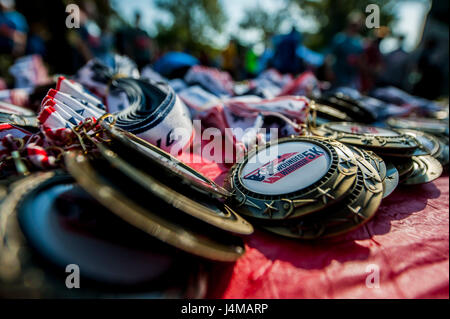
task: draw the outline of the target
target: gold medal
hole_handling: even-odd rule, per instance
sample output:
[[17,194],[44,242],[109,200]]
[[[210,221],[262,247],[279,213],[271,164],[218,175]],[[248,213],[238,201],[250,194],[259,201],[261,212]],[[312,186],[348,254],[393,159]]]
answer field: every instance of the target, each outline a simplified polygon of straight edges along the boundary
[[141,191],[121,176],[119,172],[115,175],[110,174],[110,168],[103,162],[90,161],[87,157],[78,152],[68,152],[65,156],[65,162],[68,170],[80,185],[84,189],[117,216],[134,226],[166,243],[193,254],[206,258],[218,261],[234,261],[242,255],[245,250],[240,238],[218,229],[185,214],[160,200],[156,201]]
[[404,184],[408,185],[412,185],[425,183],[430,182],[436,179],[441,176],[443,170],[442,166],[438,160],[431,156],[415,156],[412,158],[413,164],[413,169],[412,171],[403,182]]
[[297,137],[278,140],[276,144],[268,144],[251,152],[238,164],[231,170],[228,178],[229,188],[233,193],[233,204],[237,212],[257,219],[280,220],[300,217],[322,209],[334,203],[347,195],[356,178],[357,166],[353,153],[345,146],[338,142],[322,138],[308,137]]
[[448,136],[449,130],[448,122],[438,120],[434,119],[409,117],[411,118],[396,118],[392,117],[387,120],[386,123],[393,128],[406,129],[415,129],[420,128],[421,131],[427,132],[433,134],[444,134]]
[[115,153],[102,144],[98,144],[97,146],[101,153],[103,158],[107,160],[113,167],[118,169],[136,183],[175,208],[185,212],[190,215],[218,228],[238,234],[248,235],[253,233],[253,226],[246,221],[234,212],[229,206],[214,198],[208,197],[203,194],[191,190],[188,194],[181,193],[151,176],[145,173],[121,158]]
[[365,125],[351,122],[330,122],[317,127],[312,128],[312,133],[316,135],[326,137],[344,143],[371,150],[380,155],[384,155],[405,157],[409,157],[415,154],[419,147],[418,142],[412,137],[408,135],[402,134],[391,129]]
[[[401,132],[401,133],[409,135],[413,137],[418,141],[420,145],[419,147],[427,153],[432,156],[436,158],[440,157],[443,150],[440,143],[438,138],[428,133],[422,132],[417,130],[407,129],[398,129],[397,131]],[[422,154],[425,155],[427,154]]]
[[383,181],[383,187],[384,191],[383,194],[383,198],[385,198],[389,196],[395,189],[398,186],[399,182],[399,175],[398,171],[392,163],[388,162],[386,164],[386,176],[384,180]]
[[107,123],[103,121],[102,125],[111,140],[108,144],[109,148],[120,156],[134,165],[139,165],[139,168],[153,176],[158,176],[165,181],[175,185],[178,184],[186,188],[193,189],[213,197],[220,199],[227,199],[231,194],[223,188],[163,150],[141,139],[134,135]]
[[346,233],[361,226],[372,218],[375,214],[381,202],[383,195],[383,185],[376,169],[362,157],[356,154],[355,156],[358,164],[358,171],[356,180],[349,195],[340,203],[324,210],[298,219],[286,221],[279,225],[264,225],[263,228],[271,232],[287,237],[303,239],[315,239],[332,237]]

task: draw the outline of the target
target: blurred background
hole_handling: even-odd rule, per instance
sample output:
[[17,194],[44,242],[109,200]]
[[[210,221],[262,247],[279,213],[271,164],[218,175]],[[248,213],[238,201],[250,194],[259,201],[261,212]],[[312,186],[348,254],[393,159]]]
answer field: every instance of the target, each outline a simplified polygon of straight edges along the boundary
[[[39,53],[51,74],[72,74],[94,56],[108,63],[114,53],[129,55],[141,68],[150,64],[159,72],[170,78],[173,74],[164,74],[161,59],[170,52],[184,52],[183,58],[193,58],[194,63],[220,68],[229,72],[236,81],[254,77],[267,68],[274,68],[283,73],[297,74],[311,69],[319,79],[337,85],[353,86],[365,93],[377,85],[393,85],[412,94],[432,99],[448,95],[448,52],[449,46],[448,1],[426,0],[250,0],[92,0],[76,1],[54,0],[39,1],[19,0],[0,0],[0,89],[11,87],[13,80],[8,70],[19,56]],[[74,3],[80,6],[80,29],[66,28],[66,5]],[[380,8],[380,28],[368,29],[365,24],[367,4],[377,4]]]

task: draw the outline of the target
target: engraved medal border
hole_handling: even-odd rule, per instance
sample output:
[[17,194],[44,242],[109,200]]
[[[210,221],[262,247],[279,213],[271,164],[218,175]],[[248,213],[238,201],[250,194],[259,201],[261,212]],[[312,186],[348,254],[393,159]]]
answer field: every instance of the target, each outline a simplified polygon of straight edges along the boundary
[[291,221],[286,221],[283,226],[263,226],[263,228],[273,233],[287,237],[299,239],[310,240],[333,237],[347,233],[361,226],[367,222],[375,215],[382,200],[383,194],[383,188],[381,180],[375,168],[362,157],[356,154],[355,156],[358,164],[358,171],[356,180],[353,185],[350,194],[343,201],[342,206],[339,202],[337,205],[324,210],[310,216]]
[[400,179],[399,173],[396,167],[390,162],[386,162],[386,177],[383,181],[383,187],[384,191],[383,194],[383,198],[385,198],[389,196],[397,187],[399,183],[399,177]]
[[[196,170],[185,164],[168,153],[135,135],[114,126],[105,121],[102,122],[102,126],[105,130],[111,139],[139,153],[153,163],[164,169],[167,174],[179,178],[182,183],[211,196],[223,199],[229,198],[232,195],[226,190]],[[143,146],[163,157],[171,163],[170,167],[164,161],[157,157],[150,156],[149,154],[144,152],[138,147],[134,145],[130,140]],[[188,171],[195,176],[196,176],[204,182],[201,182],[185,173],[181,169]]]
[[151,176],[143,172],[121,159],[119,155],[100,143],[97,146],[103,158],[107,160],[112,166],[128,176],[135,182],[177,209],[183,211],[188,214],[218,228],[238,234],[247,235],[253,233],[253,226],[237,214],[228,206],[217,199],[209,198],[210,203],[222,212],[219,214],[207,206],[172,189]]
[[414,163],[414,169],[402,183],[408,185],[413,185],[427,183],[432,181],[440,177],[443,171],[443,167],[439,161],[430,155],[424,156],[415,156],[411,158]]
[[148,208],[144,208],[128,198],[111,186],[104,183],[91,164],[89,159],[80,152],[75,151],[65,152],[65,162],[68,170],[83,189],[87,192],[113,213],[135,227],[164,242],[182,250],[201,257],[217,261],[231,262],[237,260],[245,251],[244,246],[222,244],[215,240],[206,237],[174,223],[167,219],[151,212]]
[[[316,128],[312,128],[313,135],[314,134],[336,140],[340,142],[363,147],[376,149],[382,153],[394,150],[400,150],[400,152],[404,152],[407,150],[413,152],[419,146],[416,140],[412,137],[407,135],[393,136],[379,136],[372,134],[367,134],[347,133],[330,128],[330,125],[338,124],[341,125],[346,125],[371,126],[360,123],[346,122],[328,122]],[[409,152],[408,154],[397,154],[400,156],[410,156]]]
[[[448,123],[439,120],[427,118],[397,118],[391,117],[386,120],[386,124],[393,128],[402,129],[411,129],[420,128],[421,130],[431,134],[444,134],[448,135],[449,132]],[[424,127],[425,122],[427,122],[428,126]]]
[[[424,132],[412,129],[395,129],[395,132],[396,131],[403,134],[409,135],[413,137],[418,141],[419,147],[425,151],[430,155],[438,159],[441,155],[443,150],[440,143],[439,144],[439,139],[433,135],[429,133]],[[433,143],[433,147],[431,150],[427,150],[424,145],[420,143],[420,142],[417,138],[418,136],[423,137],[429,140],[429,141]]]
[[[356,178],[357,166],[352,152],[346,147],[338,142],[316,137],[295,137],[279,139],[277,143],[269,143],[261,148],[253,150],[247,154],[242,162],[234,166],[230,172],[226,180],[229,184],[229,188],[233,190],[233,195],[234,206],[238,212],[248,216],[260,219],[268,219],[275,220],[295,218],[309,214],[319,210],[337,201],[347,194]],[[258,152],[277,144],[292,142],[303,142],[301,141],[315,144],[324,149],[330,157],[330,165],[329,169],[323,177],[308,187],[294,192],[281,195],[265,195],[250,191],[243,184],[240,178],[242,169],[250,158]],[[335,148],[339,148],[341,152],[344,156],[339,155]]]

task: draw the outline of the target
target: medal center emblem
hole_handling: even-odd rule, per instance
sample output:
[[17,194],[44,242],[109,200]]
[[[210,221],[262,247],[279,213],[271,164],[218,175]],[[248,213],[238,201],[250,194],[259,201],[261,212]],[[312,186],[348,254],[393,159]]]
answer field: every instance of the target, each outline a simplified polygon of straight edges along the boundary
[[256,193],[271,195],[279,195],[294,192],[306,188],[319,180],[326,174],[330,167],[331,163],[330,156],[327,151],[318,145],[313,143],[300,141],[296,142],[284,143],[271,146],[261,151],[248,158],[242,169],[240,177],[243,185],[248,189]]

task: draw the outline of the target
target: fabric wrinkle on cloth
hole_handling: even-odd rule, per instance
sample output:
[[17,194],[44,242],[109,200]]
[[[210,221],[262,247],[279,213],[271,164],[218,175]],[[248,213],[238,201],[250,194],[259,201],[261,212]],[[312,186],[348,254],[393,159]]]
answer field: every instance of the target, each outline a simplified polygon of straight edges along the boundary
[[[245,238],[246,252],[235,264],[216,264],[212,272],[216,279],[210,284],[208,297],[232,299],[237,298],[263,299],[274,298],[308,298],[367,299],[380,298],[384,299],[411,298],[449,298],[449,179],[447,171],[438,179],[431,183],[415,186],[400,186],[388,197],[384,199],[374,218],[366,224],[352,232],[334,239],[318,241],[300,241],[282,238],[259,229],[252,235]],[[228,167],[219,164],[204,162],[188,164],[221,185],[228,171]],[[370,276],[377,267],[379,271],[379,288],[373,287],[375,283]]]

